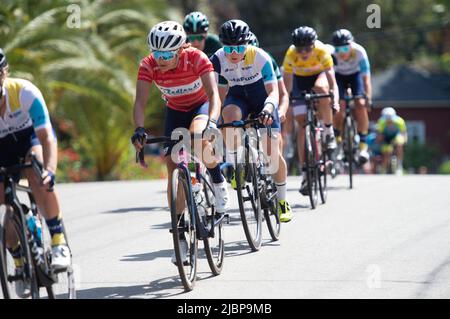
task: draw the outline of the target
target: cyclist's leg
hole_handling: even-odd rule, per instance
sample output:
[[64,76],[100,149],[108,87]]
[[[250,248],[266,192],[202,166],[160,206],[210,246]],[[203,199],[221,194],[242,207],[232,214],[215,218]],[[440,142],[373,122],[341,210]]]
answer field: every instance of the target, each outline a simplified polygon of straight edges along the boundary
[[404,148],[405,140],[404,136],[400,133],[395,137],[394,142],[394,147],[395,153],[397,157],[397,166],[398,172],[402,172],[403,168]]
[[[248,114],[248,108],[246,104],[241,98],[235,97],[231,95],[227,95],[222,110],[222,115],[224,123],[228,123],[246,118]],[[241,144],[242,129],[226,128],[222,130],[224,138],[226,147],[226,159],[227,163],[234,165],[234,158]]]
[[[202,160],[211,176],[214,190],[216,206],[216,211],[220,213],[225,213],[228,207],[229,198],[226,183],[220,168],[221,154],[215,155],[211,142],[206,139],[202,139],[201,147],[197,147],[194,141],[194,150],[198,158]],[[193,118],[190,124],[190,132],[194,134],[201,134],[207,127],[209,111],[209,103],[205,103],[193,114]],[[218,135],[216,138],[220,138]]]
[[341,133],[343,132],[345,113],[345,101],[343,98],[345,93],[345,89],[347,84],[346,78],[342,75],[337,73],[335,73],[336,80],[338,87],[340,99],[340,110],[335,115],[334,113],[333,122],[334,130],[337,142],[339,143],[343,140],[342,139]]
[[387,174],[391,158],[393,151],[393,147],[392,140],[385,140],[382,145],[381,147],[382,157],[383,155],[382,166],[382,172]]
[[[360,151],[360,160],[363,162],[369,160],[368,147],[366,140],[369,129],[369,122],[368,111],[365,99],[358,99],[354,102],[356,107],[354,112],[357,125],[357,131],[360,139],[360,143],[359,147]],[[361,95],[365,93],[362,78],[359,72],[352,76],[352,91],[354,95]]]
[[[333,115],[331,106],[331,100],[327,98],[328,99],[320,99],[317,103],[318,116],[324,124],[326,141],[327,141],[327,149],[335,149],[336,145],[333,127]],[[328,81],[326,75],[322,72],[318,76],[313,89],[315,93],[319,93],[325,94],[329,93],[329,88]]]

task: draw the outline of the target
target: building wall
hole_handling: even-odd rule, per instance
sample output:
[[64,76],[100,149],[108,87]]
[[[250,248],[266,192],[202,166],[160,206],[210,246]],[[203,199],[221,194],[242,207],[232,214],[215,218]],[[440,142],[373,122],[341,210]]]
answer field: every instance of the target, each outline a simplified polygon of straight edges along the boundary
[[[438,146],[441,151],[444,155],[450,156],[450,106],[448,107],[441,107],[437,108],[429,107],[418,108],[420,107],[408,108],[409,107],[396,108],[397,114],[403,118],[408,124],[408,121],[423,122],[425,127],[425,137],[426,143],[432,144]],[[369,114],[370,121],[376,122],[380,116],[381,110],[380,108],[374,108]],[[413,136],[408,136],[410,140]]]

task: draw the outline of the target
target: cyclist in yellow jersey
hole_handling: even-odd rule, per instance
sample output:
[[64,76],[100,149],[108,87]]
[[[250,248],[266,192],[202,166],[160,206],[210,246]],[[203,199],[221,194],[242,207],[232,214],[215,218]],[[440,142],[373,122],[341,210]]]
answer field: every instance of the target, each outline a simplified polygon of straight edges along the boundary
[[[328,93],[331,89],[334,93],[333,108],[338,111],[339,109],[339,96],[333,68],[333,61],[331,55],[328,51],[323,43],[318,40],[317,33],[313,28],[307,26],[303,26],[294,30],[292,34],[293,44],[289,48],[286,53],[283,64],[285,85],[290,95],[294,96],[298,96],[305,91],[313,91],[316,93]],[[328,150],[332,151],[336,149],[336,143],[332,125],[333,119],[333,115],[329,99],[321,99],[317,102],[318,116],[325,126],[325,138]],[[300,163],[303,164],[304,154],[304,146],[305,140],[303,126],[304,128],[306,117],[306,106],[304,102],[297,102],[292,105],[294,117],[300,128],[297,134],[297,146]],[[306,172],[302,172],[303,179],[300,191],[303,195],[308,195],[307,191]]]
[[407,130],[405,120],[397,115],[395,109],[391,107],[387,107],[382,110],[382,115],[376,124],[377,134],[377,142],[381,144],[381,150],[383,158],[383,168],[384,172],[387,172],[391,157],[394,151],[397,158],[397,175],[401,175],[403,170],[403,148],[407,141]]

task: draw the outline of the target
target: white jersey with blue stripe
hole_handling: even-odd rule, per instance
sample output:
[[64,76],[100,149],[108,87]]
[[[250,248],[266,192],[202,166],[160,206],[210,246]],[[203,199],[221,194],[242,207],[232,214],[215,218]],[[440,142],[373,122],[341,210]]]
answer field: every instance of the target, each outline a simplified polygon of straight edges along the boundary
[[7,78],[4,83],[3,88],[6,99],[6,111],[3,117],[0,115],[0,139],[6,137],[7,135],[21,131],[33,126],[35,130],[38,130],[47,127],[51,127],[50,117],[43,97],[39,89],[27,80],[11,78]]
[[349,60],[344,60],[335,52],[335,48],[331,45],[327,45],[327,47],[334,58],[334,68],[335,72],[344,75],[349,75],[357,73],[366,74],[370,74],[370,65],[367,53],[365,49],[360,45],[352,41],[351,46],[351,54]]
[[259,82],[263,84],[273,83],[277,83],[277,78],[273,67],[272,58],[263,50],[254,46],[248,45],[246,51],[244,59],[238,63],[233,63],[229,62],[225,55],[223,48],[218,50],[211,58],[212,64],[213,64],[217,80],[220,77],[224,78],[230,87],[230,91],[239,91],[239,89],[254,85]]

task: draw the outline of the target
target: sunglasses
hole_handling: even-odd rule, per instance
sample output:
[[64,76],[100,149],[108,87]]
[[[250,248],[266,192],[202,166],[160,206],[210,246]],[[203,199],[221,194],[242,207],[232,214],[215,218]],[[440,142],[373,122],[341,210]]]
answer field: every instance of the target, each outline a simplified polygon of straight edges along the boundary
[[312,51],[313,50],[315,46],[313,45],[309,45],[311,46],[300,47],[296,47],[297,52],[301,53],[304,52],[308,53]]
[[202,35],[189,35],[187,36],[188,42],[193,42],[198,41],[198,42],[202,41],[206,39],[206,36]]
[[178,51],[179,50],[174,50],[176,51],[153,51],[152,53],[153,57],[157,60],[159,59],[166,60],[164,61],[170,60],[174,58]]
[[232,54],[233,50],[234,51],[239,54],[240,54],[244,53],[246,49],[246,45],[239,45],[235,46],[223,46],[224,52],[227,54]]
[[339,46],[335,47],[336,54],[337,53],[346,53],[350,52],[350,45],[347,45],[343,46]]

